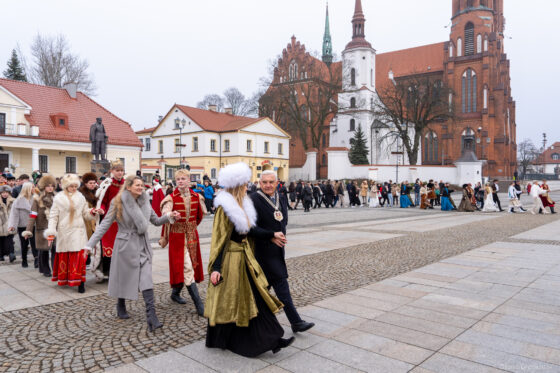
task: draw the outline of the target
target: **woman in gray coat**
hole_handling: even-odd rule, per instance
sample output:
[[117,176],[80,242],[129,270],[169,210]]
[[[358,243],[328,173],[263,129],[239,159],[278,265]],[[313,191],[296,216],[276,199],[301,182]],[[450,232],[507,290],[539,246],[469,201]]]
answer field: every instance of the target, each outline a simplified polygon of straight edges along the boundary
[[144,182],[139,176],[128,176],[121,190],[112,202],[108,212],[88,242],[85,249],[90,251],[100,240],[115,220],[118,224],[118,231],[113,252],[108,289],[108,296],[118,298],[117,309],[118,318],[125,319],[129,318],[125,305],[125,299],[138,300],[138,291],[141,290],[146,306],[146,313],[149,330],[152,331],[163,326],[159,321],[155,313],[152,274],[152,251],[147,231],[150,222],[157,226],[174,221],[175,212],[159,217],[153,211],[147,194],[144,190]]

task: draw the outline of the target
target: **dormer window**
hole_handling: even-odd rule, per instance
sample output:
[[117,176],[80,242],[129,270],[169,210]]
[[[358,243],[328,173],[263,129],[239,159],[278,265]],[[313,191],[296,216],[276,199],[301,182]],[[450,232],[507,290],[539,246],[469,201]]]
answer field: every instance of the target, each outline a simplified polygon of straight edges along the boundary
[[55,127],[60,128],[68,128],[69,123],[68,120],[68,116],[64,113],[57,113],[50,116],[52,122]]
[[66,124],[66,122],[64,118],[59,118],[58,121],[59,126],[65,126]]

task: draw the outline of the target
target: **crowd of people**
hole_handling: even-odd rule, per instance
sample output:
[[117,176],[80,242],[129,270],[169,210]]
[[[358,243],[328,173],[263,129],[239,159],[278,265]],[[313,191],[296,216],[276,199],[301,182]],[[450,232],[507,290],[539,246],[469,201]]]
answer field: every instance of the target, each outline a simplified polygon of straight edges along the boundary
[[[468,211],[502,211],[498,180],[482,185],[463,184],[460,205],[455,205],[450,184],[433,180],[397,183],[366,180],[281,183],[273,171],[263,171],[258,182],[250,182],[251,170],[242,162],[220,169],[216,186],[206,175],[200,182],[192,182],[190,172],[184,169],[177,170],[172,183],[162,186],[158,174],[148,186],[139,174],[125,177],[123,164],[116,162],[111,165],[110,174],[99,179],[94,173],[67,174],[59,178],[37,172],[16,178],[5,172],[0,178],[0,260],[15,262],[14,237],[19,238],[22,267],[28,267],[28,253],[31,248],[34,268],[60,286],[77,287],[79,292],[84,293],[88,268],[97,282],[108,281],[108,294],[116,299],[116,316],[121,319],[130,319],[125,300],[136,300],[141,292],[144,300],[148,330],[153,331],[163,326],[156,313],[152,276],[152,249],[148,231],[149,224],[162,227],[159,243],[162,248],[169,247],[170,299],[179,304],[189,303],[180,293],[186,287],[198,315],[208,318],[206,346],[231,350],[244,356],[257,356],[266,351],[277,352],[294,342],[294,337],[286,339],[275,314],[283,308],[294,332],[304,332],[315,325],[301,318],[293,304],[287,279],[288,273],[285,261],[286,230],[289,210],[297,210],[301,203],[305,212],[320,208],[392,207]],[[197,228],[206,214],[214,216],[208,272],[210,279],[205,303],[200,297],[197,285],[205,280]],[[547,182],[527,184],[526,192],[533,198],[532,213],[555,213]],[[509,212],[527,211],[521,203],[522,185],[515,180],[508,188]]]

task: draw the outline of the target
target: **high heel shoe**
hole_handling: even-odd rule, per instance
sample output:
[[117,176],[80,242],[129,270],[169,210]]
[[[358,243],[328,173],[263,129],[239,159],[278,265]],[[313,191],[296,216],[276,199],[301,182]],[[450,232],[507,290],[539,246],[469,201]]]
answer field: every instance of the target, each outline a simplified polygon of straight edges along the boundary
[[129,319],[130,317],[126,309],[125,299],[121,298],[118,298],[117,307],[117,314],[118,318],[123,319]]
[[279,352],[282,348],[285,348],[289,346],[295,341],[295,337],[293,336],[287,339],[283,338],[281,338],[279,339],[278,344],[275,348],[272,349],[272,352],[275,354]]

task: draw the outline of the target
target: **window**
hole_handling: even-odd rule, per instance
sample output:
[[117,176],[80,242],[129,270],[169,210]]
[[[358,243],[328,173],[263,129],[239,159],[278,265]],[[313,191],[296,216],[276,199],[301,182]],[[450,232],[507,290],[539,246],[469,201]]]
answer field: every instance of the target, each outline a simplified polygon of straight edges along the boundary
[[289,69],[289,80],[297,80],[298,78],[298,66],[296,62],[294,61],[293,60],[290,64]]
[[210,151],[212,152],[216,152],[216,141],[215,139],[211,139],[210,142]]
[[463,39],[459,38],[457,40],[457,57],[461,57],[462,55],[462,40]]
[[174,139],[175,149],[175,153],[179,153],[181,150],[181,148],[180,139],[176,138],[178,139]]
[[163,153],[163,140],[159,140],[158,143],[158,153],[161,154]]
[[39,168],[40,172],[44,173],[48,172],[48,156],[46,155],[39,155]]
[[474,53],[474,27],[473,23],[469,22],[468,22],[465,27],[465,56],[473,55]]
[[560,154],[556,153],[553,153],[551,156],[552,160],[560,160]]
[[355,78],[356,72],[354,68],[352,68],[351,71],[351,83],[350,83],[352,86],[356,85],[355,80]]
[[252,152],[252,140],[247,140],[246,146],[247,150],[245,151],[249,152]]
[[150,151],[151,149],[151,140],[150,138],[146,138],[145,141],[145,151]]
[[424,140],[424,163],[431,164],[438,163],[439,159],[438,146],[438,139],[436,134],[432,130],[425,135]]
[[484,42],[484,51],[487,52],[488,50],[488,37],[489,36],[485,35]]
[[224,152],[229,152],[230,150],[230,141],[231,140],[227,139],[225,140],[224,141]]
[[269,142],[264,142],[264,153],[269,153]]
[[76,173],[76,165],[77,161],[76,157],[66,157],[66,169],[65,173]]
[[477,78],[476,74],[473,69],[468,68],[463,74],[462,79],[462,112],[466,113],[477,112]]
[[356,106],[356,100],[353,96],[350,100],[350,106],[351,108],[355,108]]
[[283,154],[283,145],[284,144],[280,143],[278,145],[278,154],[281,155]]
[[477,37],[477,44],[476,53],[482,53],[482,35],[478,34]]
[[168,168],[166,169],[167,173],[167,177],[166,178],[173,181],[174,177],[175,168]]
[[327,163],[327,159],[325,154],[323,154],[322,157],[322,165],[326,165]]
[[355,131],[355,121],[356,120],[352,119],[350,121],[350,127],[349,131]]
[[63,118],[59,118],[59,125],[61,126],[65,126],[66,124],[65,119]]
[[322,136],[322,147],[325,147],[326,145],[326,134],[323,133]]
[[197,152],[199,150],[198,147],[198,137],[193,137],[192,142],[192,150],[193,152]]
[[123,166],[123,169],[127,170],[126,169],[125,158],[118,158],[120,162]]
[[483,92],[483,109],[487,109],[488,107],[488,88],[489,87],[485,86]]
[[211,176],[211,179],[216,179],[217,175],[217,171],[216,168],[212,168],[210,174],[211,174],[210,178]]
[[450,58],[453,57],[453,45],[450,41],[449,48],[449,56]]

